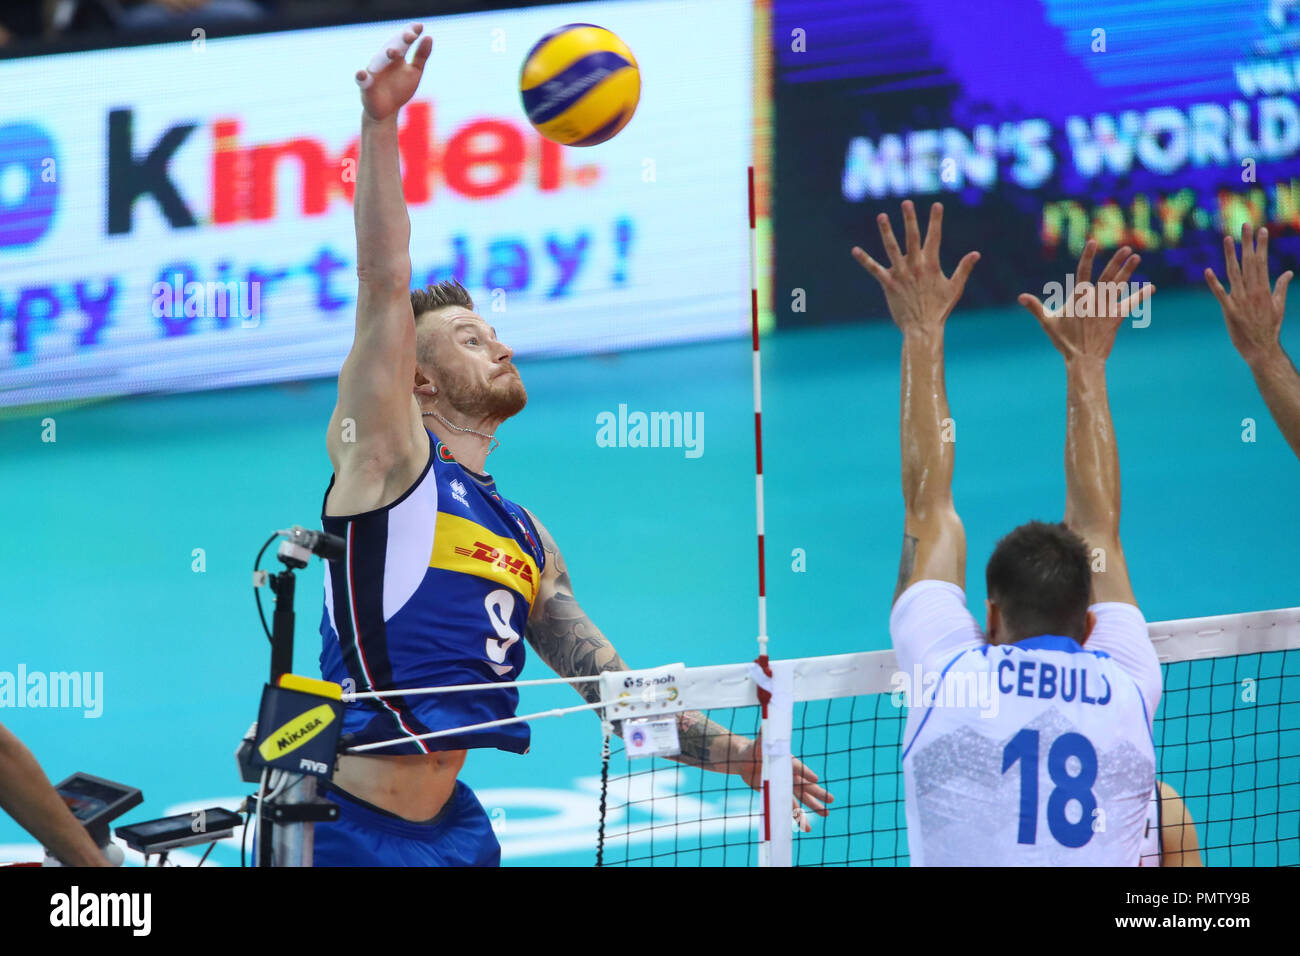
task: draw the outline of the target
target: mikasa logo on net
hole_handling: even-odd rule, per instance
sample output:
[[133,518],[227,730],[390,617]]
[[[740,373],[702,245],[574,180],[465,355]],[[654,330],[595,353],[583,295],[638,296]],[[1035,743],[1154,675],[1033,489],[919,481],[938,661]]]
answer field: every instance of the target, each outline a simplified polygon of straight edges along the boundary
[[990,671],[950,671],[946,674],[939,671],[924,671],[918,663],[911,672],[897,671],[891,676],[891,702],[896,709],[904,706],[926,708],[937,707],[976,710],[982,718],[995,718],[999,712],[1000,699],[995,682],[995,675]]

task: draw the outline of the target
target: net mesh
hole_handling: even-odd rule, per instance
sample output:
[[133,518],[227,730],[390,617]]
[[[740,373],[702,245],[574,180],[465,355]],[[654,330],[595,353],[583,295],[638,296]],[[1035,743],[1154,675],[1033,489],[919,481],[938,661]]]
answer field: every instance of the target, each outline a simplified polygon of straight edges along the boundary
[[[757,836],[762,823],[762,808],[758,793],[744,784],[734,773],[705,772],[660,758],[628,759],[620,738],[612,738],[609,767],[627,767],[622,773],[606,772],[607,796],[602,866],[747,866],[756,864]],[[716,726],[752,738],[757,736],[760,712],[757,707],[711,709],[703,712]],[[716,735],[707,740],[712,746]]]
[[[1179,791],[1195,824],[1203,861],[1210,866],[1300,866],[1300,650],[1288,649],[1164,663],[1164,694],[1154,725],[1158,778]],[[792,858],[794,865],[906,866],[908,861],[901,750],[906,711],[890,694],[875,693],[795,703],[792,750],[836,797],[828,817],[812,817],[812,833],[794,832]],[[646,866],[754,866],[763,820],[759,795],[736,775],[700,771],[663,758],[628,759],[618,738],[613,739],[606,778],[607,796],[602,864]],[[719,726],[751,738],[758,731],[758,706],[704,711]]]
[[1174,663],[1165,668],[1165,697],[1154,729],[1160,778],[1181,793],[1196,828],[1207,866],[1300,866],[1300,649]]

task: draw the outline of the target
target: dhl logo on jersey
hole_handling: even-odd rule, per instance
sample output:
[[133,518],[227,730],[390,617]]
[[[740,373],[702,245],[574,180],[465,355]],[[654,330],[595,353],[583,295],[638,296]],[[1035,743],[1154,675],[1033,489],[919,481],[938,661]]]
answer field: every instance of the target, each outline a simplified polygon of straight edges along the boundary
[[521,580],[531,585],[534,580],[531,568],[524,558],[513,558],[488,544],[477,540],[473,549],[461,547],[455,549],[457,553],[493,563],[511,573],[519,576]]
[[430,566],[486,578],[520,593],[531,604],[537,591],[540,574],[535,561],[515,539],[494,534],[475,522],[443,511],[438,517]]

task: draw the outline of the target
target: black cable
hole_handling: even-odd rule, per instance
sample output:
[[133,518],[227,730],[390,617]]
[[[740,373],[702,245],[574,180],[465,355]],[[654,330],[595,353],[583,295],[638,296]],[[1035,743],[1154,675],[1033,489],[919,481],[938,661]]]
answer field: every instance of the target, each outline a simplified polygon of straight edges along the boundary
[[252,821],[252,811],[246,799],[244,806],[245,821],[241,835],[241,868],[246,868],[246,851],[248,834]]
[[[245,820],[241,837],[241,868],[247,868],[246,857],[248,831],[252,822],[252,811],[246,799],[244,806]],[[269,643],[274,644],[271,632],[267,625],[263,608],[260,598],[260,589],[254,584],[254,594],[260,620]],[[270,536],[259,551],[255,559],[253,571],[257,573],[263,555],[268,547],[279,535],[278,530]],[[258,796],[259,802],[262,792],[259,788]]]
[[[255,584],[254,589],[255,599],[260,619],[269,643],[273,643],[272,634],[266,623],[264,612],[260,598],[260,590]],[[256,573],[259,569],[260,562],[264,553],[269,546],[279,535],[278,531],[270,536],[256,556],[253,570]]]
[[610,758],[610,734],[607,730],[603,735],[601,782],[599,810],[598,841],[596,863],[596,867],[603,867],[603,853],[605,837],[605,831],[608,775]]

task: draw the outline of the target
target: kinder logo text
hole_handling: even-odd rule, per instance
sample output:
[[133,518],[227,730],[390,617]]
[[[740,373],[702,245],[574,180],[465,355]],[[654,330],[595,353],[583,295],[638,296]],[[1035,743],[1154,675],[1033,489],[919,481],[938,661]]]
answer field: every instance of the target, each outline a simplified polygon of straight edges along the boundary
[[16,672],[0,670],[0,708],[51,708],[82,709],[85,718],[100,718],[103,710],[103,672],[56,672],[28,671],[25,664],[19,664]]
[[619,404],[617,414],[604,410],[596,416],[597,431],[596,442],[599,447],[649,447],[656,448],[665,447],[684,448],[686,459],[699,458],[703,453],[703,412],[628,412],[627,404]]
[[151,931],[151,894],[146,892],[128,893],[81,893],[78,886],[73,885],[68,893],[56,893],[51,898],[50,925],[54,927],[130,927],[134,936],[148,936]]
[[[337,151],[308,135],[271,143],[246,143],[241,140],[242,123],[236,117],[213,120],[210,130],[209,216],[198,217],[170,173],[170,163],[201,126],[198,122],[180,122],[165,130],[150,143],[139,143],[132,109],[118,109],[108,113],[108,177],[106,221],[108,235],[128,233],[133,229],[132,208],[141,197],[150,196],[169,225],[174,229],[195,228],[203,217],[214,225],[271,220],[282,213],[281,169],[292,168],[300,185],[296,212],[304,217],[324,214],[335,198],[353,199],[359,152],[359,137]],[[445,142],[436,136],[434,103],[414,101],[403,108],[399,130],[403,194],[409,207],[431,202],[438,186],[469,200],[501,197],[527,182],[543,193],[553,193],[569,185],[590,186],[600,178],[600,167],[592,165],[567,170],[562,146],[542,137],[525,124],[497,118],[477,118],[453,130]]]

